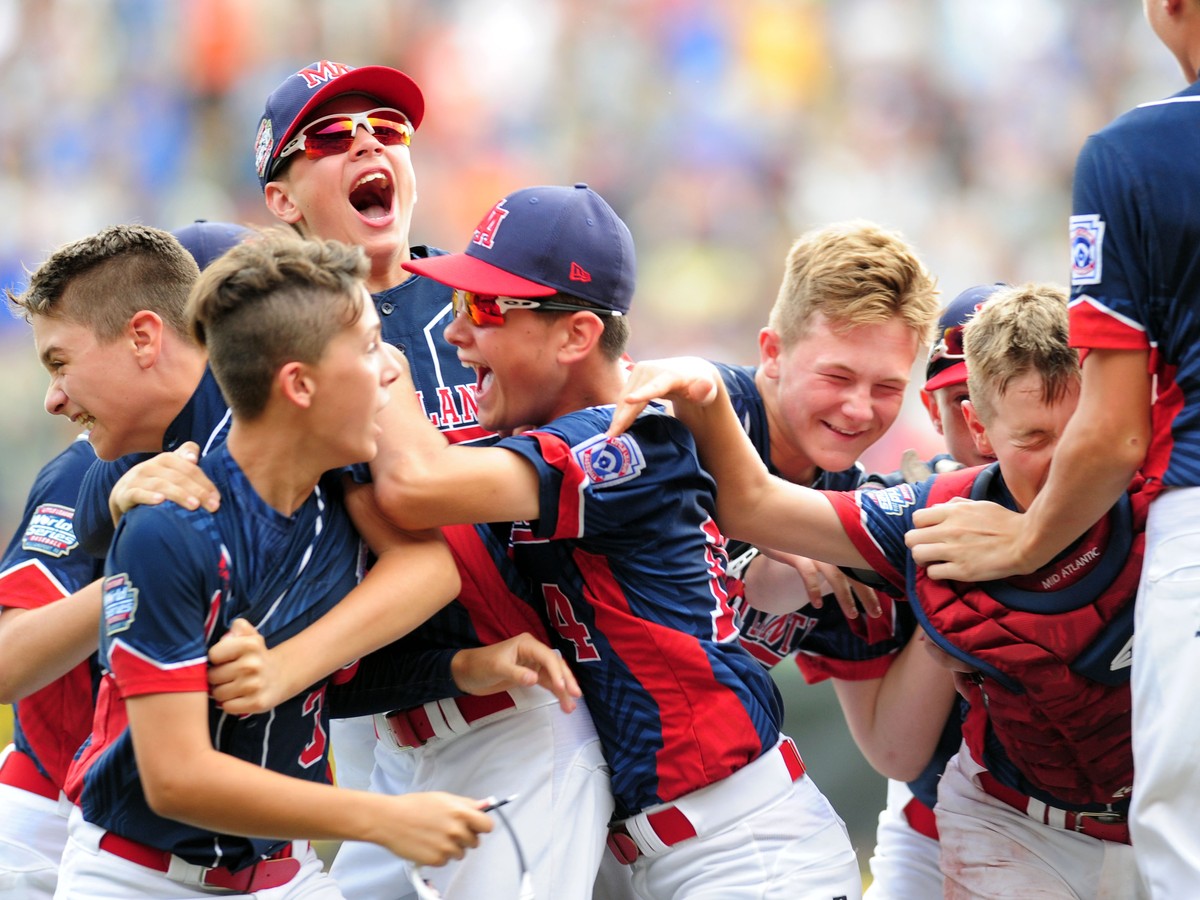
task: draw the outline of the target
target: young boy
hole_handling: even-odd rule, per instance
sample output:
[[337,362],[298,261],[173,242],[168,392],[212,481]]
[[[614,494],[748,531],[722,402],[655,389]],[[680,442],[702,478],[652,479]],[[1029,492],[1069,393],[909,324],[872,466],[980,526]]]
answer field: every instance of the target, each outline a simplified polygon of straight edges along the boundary
[[[326,681],[263,716],[234,717],[223,713],[207,696],[206,648],[243,617],[273,642],[287,638],[333,607],[358,581],[358,536],[343,505],[339,468],[372,458],[378,433],[375,418],[396,373],[379,341],[379,325],[363,283],[367,268],[360,252],[338,244],[268,236],[239,246],[203,273],[189,300],[189,324],[198,349],[210,351],[213,372],[234,414],[228,440],[201,463],[223,496],[217,514],[166,504],[135,508],[122,517],[106,562],[100,656],[104,669],[93,732],[72,767],[66,788],[77,804],[56,896],[205,897],[216,891],[246,895],[341,897],[310,846],[292,839],[371,839],[421,862],[436,864],[460,855],[491,827],[478,802],[443,794],[387,799],[328,786]],[[381,557],[412,542],[371,524],[360,492],[358,521]],[[434,541],[428,558],[449,567],[449,555]],[[61,330],[73,311],[69,302],[56,310]],[[119,447],[125,437],[110,423],[105,434]],[[43,353],[48,351],[35,318],[35,333]]]
[[[0,802],[7,814],[0,819],[0,897],[4,900],[48,900],[54,894],[59,861],[67,839],[67,804],[59,802],[68,765],[91,729],[100,600],[99,579],[104,563],[81,549],[74,530],[76,500],[82,478],[97,457],[86,435],[81,435],[41,469],[28,495],[22,521],[0,562],[0,702],[14,704],[14,743],[0,755]],[[172,232],[201,268],[250,233],[234,223],[197,221]],[[185,297],[190,283],[186,277],[172,281],[169,268],[159,289]],[[14,309],[23,310],[21,299],[13,297]]]
[[1136,488],[1066,556],[1027,580],[946,588],[923,577],[903,542],[913,510],[952,496],[985,496],[1018,510],[1033,502],[1078,395],[1078,361],[1066,342],[1066,314],[1061,290],[1030,285],[1001,292],[966,327],[966,345],[971,399],[963,405],[979,451],[996,455],[995,465],[939,475],[922,484],[851,493],[815,492],[771,478],[748,446],[711,368],[687,361],[636,369],[614,425],[615,434],[650,396],[673,396],[678,414],[692,427],[721,489],[719,514],[731,534],[769,542],[842,565],[873,568],[915,600],[919,617],[953,667],[965,673],[958,684],[969,702],[962,749],[939,786],[938,819],[947,896],[1004,897],[1071,891],[1075,897],[1141,897],[1124,818],[1132,781],[1127,671],[1121,671],[1122,642],[1129,638],[1134,587],[1140,567],[1145,501]]
[[413,403],[397,400],[389,432],[406,438],[390,441],[375,463],[377,493],[384,511],[406,525],[509,520],[514,560],[535,585],[540,607],[590,703],[611,769],[617,809],[608,844],[632,868],[634,889],[643,897],[718,895],[725,897],[859,897],[862,883],[843,825],[804,772],[793,743],[780,734],[781,703],[768,674],[741,648],[725,588],[725,543],[712,520],[713,488],[685,431],[668,416],[646,416],[632,434],[611,442],[603,437],[621,388],[635,265],[633,243],[627,228],[601,198],[581,183],[573,187],[533,187],[506,196],[484,216],[466,253],[409,262],[407,268],[455,287],[457,316],[445,332],[463,364],[474,370],[480,422],[500,434],[534,426],[486,448],[451,447],[429,426]]

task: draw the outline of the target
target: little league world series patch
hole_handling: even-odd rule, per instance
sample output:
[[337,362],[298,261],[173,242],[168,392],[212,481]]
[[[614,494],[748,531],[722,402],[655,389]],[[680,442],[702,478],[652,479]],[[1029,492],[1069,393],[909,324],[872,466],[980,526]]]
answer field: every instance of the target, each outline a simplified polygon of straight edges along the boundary
[[127,574],[122,573],[105,578],[103,586],[103,615],[106,634],[110,636],[127,630],[134,621],[138,600],[138,589],[133,586]]
[[1102,275],[1102,246],[1105,229],[1105,223],[1098,214],[1071,216],[1069,225],[1072,260],[1071,286],[1100,284]]
[[590,481],[596,485],[611,486],[622,483],[638,476],[645,467],[644,457],[636,441],[626,433],[612,438],[599,435],[573,447],[571,451],[576,463]]
[[22,537],[22,550],[30,552],[37,552],[56,557],[63,557],[79,546],[73,528],[74,509],[56,504],[43,504],[35,510]]

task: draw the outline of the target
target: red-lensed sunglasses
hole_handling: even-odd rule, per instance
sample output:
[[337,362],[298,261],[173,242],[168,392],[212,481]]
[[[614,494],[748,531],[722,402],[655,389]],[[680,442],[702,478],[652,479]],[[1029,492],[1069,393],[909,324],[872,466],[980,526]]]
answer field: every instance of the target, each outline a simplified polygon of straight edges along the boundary
[[929,364],[935,363],[941,360],[961,360],[965,359],[963,340],[964,327],[960,324],[945,329],[939,341],[934,346],[930,353]]
[[413,129],[407,117],[401,112],[393,108],[378,108],[358,113],[340,113],[322,117],[303,127],[279,152],[280,160],[302,150],[308,159],[317,159],[347,152],[353,143],[358,127],[364,128],[385,146],[410,145]]
[[591,312],[599,315],[622,316],[620,311],[569,304],[557,301],[504,297],[482,294],[461,290],[454,290],[452,304],[455,315],[465,315],[476,326],[495,326],[504,324],[504,314],[511,309],[521,309],[555,311],[580,311]]

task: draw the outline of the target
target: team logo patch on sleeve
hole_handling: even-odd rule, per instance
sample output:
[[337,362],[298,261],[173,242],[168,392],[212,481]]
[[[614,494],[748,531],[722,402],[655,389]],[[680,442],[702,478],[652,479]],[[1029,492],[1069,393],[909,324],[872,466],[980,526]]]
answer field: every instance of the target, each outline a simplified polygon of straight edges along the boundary
[[108,637],[127,630],[134,621],[137,605],[139,591],[131,582],[127,574],[122,573],[117,575],[107,577],[104,581],[103,590],[103,604],[104,626]]
[[907,484],[902,484],[891,488],[859,491],[860,504],[868,502],[873,503],[884,513],[891,516],[899,516],[903,514],[904,510],[916,504],[916,496],[911,486]]
[[638,476],[645,467],[644,457],[636,441],[626,433],[614,438],[599,435],[572,448],[572,453],[578,466],[592,484],[609,486],[622,483]]
[[1102,275],[1102,245],[1106,224],[1098,214],[1071,216],[1069,226],[1072,261],[1071,285],[1088,285],[1100,283]]
[[74,509],[56,504],[42,504],[35,510],[22,537],[22,550],[36,552],[55,557],[63,557],[78,546],[73,527]]

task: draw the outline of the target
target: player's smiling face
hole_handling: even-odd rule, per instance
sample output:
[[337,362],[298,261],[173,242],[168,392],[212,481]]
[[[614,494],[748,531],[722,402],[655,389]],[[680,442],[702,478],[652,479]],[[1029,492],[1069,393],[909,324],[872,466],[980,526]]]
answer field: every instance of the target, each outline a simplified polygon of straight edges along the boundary
[[810,322],[808,332],[791,347],[784,348],[777,332],[768,328],[760,334],[760,367],[756,381],[765,400],[770,432],[771,460],[787,478],[803,482],[812,479],[815,467],[836,472],[853,466],[861,454],[881,437],[897,418],[919,345],[917,334],[898,318],[885,323],[859,326],[849,331],[835,331],[820,313]]
[[543,424],[558,416],[557,402],[562,393],[565,374],[557,360],[561,316],[525,310],[509,310],[504,315],[504,325],[475,325],[464,315],[457,316],[445,329],[445,338],[457,348],[460,362],[476,370],[476,395],[479,423],[491,432],[508,433],[518,428]]
[[1002,396],[993,398],[991,417],[985,428],[978,415],[978,409],[967,402],[966,417],[980,453],[994,455],[998,461],[1005,483],[1021,510],[1026,510],[1044,485],[1049,472],[1053,452],[1078,402],[1079,386],[1077,381],[1054,403],[1047,404],[1043,398],[1042,378],[1031,372],[1013,379]]
[[[301,151],[289,157],[284,173],[267,186],[267,202],[273,213],[284,221],[300,225],[305,234],[364,247],[370,260],[389,259],[401,251],[406,261],[412,210],[416,199],[416,185],[409,147],[400,144],[385,146],[363,127],[358,127],[348,152],[310,160]],[[382,106],[377,99],[360,95],[342,95],[315,109],[307,121],[338,113],[364,112]],[[400,282],[406,274],[400,269],[391,284]]]
[[357,321],[344,327],[330,340],[313,372],[319,386],[313,409],[320,421],[314,423],[312,431],[327,442],[319,449],[329,454],[320,468],[327,469],[371,460],[375,456],[380,430],[376,420],[377,414],[388,401],[388,388],[397,378],[398,370],[380,336],[380,321],[368,293],[362,289],[362,312]]
[[90,433],[91,442],[98,456],[109,461],[129,453],[159,449],[162,441],[162,427],[152,422],[138,398],[138,376],[142,373],[129,335],[123,334],[111,341],[101,343],[89,328],[64,318],[36,315],[31,320],[36,350],[51,379],[45,398],[45,408],[51,414],[64,416]]

